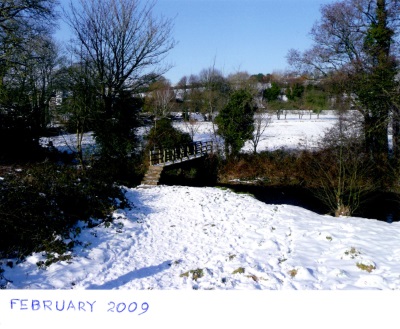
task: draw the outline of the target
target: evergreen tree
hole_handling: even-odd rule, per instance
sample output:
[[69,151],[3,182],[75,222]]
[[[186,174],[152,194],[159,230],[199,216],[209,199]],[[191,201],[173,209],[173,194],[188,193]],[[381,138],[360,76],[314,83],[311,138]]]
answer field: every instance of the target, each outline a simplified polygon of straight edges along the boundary
[[310,85],[305,88],[305,91],[303,97],[303,102],[305,109],[309,110],[310,112],[310,117],[311,115],[311,111],[315,113],[319,116],[320,113],[324,110],[328,109],[329,105],[328,97],[328,93],[320,88],[317,87],[312,85]]
[[254,115],[256,108],[253,103],[253,98],[250,92],[246,90],[240,89],[232,93],[227,104],[220,112],[216,118],[215,121],[218,126],[218,134],[224,138],[225,146],[225,152],[227,156],[232,155],[237,155],[247,140],[252,139],[254,128]]
[[178,148],[185,145],[190,144],[192,140],[189,134],[181,131],[173,127],[172,122],[169,118],[163,118],[159,120],[158,119],[156,125],[153,126],[147,136],[147,148],[150,150],[155,148],[162,149],[171,149]]
[[287,94],[286,94],[289,100],[293,101],[298,99],[302,97],[305,89],[304,86],[298,83],[295,83],[294,85],[289,88],[288,89]]
[[264,90],[263,95],[264,100],[265,100],[269,102],[276,101],[278,98],[281,92],[281,89],[276,82],[272,82],[271,87]]

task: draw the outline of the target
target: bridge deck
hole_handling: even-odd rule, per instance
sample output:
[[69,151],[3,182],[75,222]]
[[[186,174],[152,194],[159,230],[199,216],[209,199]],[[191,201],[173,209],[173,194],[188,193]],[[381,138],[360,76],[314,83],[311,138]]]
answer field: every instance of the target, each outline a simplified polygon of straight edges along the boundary
[[150,151],[150,165],[147,172],[144,177],[142,181],[142,186],[158,185],[160,180],[161,175],[164,167],[183,162],[188,161],[202,157],[213,151],[213,145],[212,141],[206,141],[204,142],[195,142],[175,149],[165,150],[157,149]]
[[198,141],[178,148],[172,149],[156,149],[150,151],[150,165],[152,166],[159,165],[166,166],[174,164],[178,162],[188,161],[194,159],[204,156],[207,154],[212,152],[213,148],[213,141],[206,141],[202,142]]

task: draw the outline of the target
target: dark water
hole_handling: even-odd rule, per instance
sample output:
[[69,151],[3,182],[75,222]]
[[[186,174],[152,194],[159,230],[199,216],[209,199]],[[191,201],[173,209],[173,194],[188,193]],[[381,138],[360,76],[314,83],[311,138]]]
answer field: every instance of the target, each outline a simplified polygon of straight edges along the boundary
[[[315,197],[311,190],[295,187],[266,187],[243,185],[223,185],[237,192],[250,193],[257,199],[268,204],[287,204],[301,207],[310,210],[319,214],[325,214],[329,213],[329,209],[321,203],[319,199]],[[400,196],[393,193],[386,193],[373,196],[370,197],[365,203],[361,205],[359,211],[353,214],[354,217],[361,217],[375,219],[391,223],[396,221],[400,221]]]
[[376,219],[390,223],[400,221],[400,197],[398,194],[390,193],[385,193],[366,201],[361,207],[360,211],[353,215],[356,216],[368,218],[372,218]]
[[[268,204],[285,204],[297,206],[310,210],[319,214],[328,214],[331,210],[323,204],[315,195],[311,190],[300,187],[292,186],[269,187],[265,186],[243,185],[232,184],[224,185],[218,184],[218,186],[224,186],[238,192],[249,193],[255,196],[255,198]],[[375,219],[389,223],[400,221],[400,195],[393,193],[382,193],[369,197],[352,216]],[[207,186],[215,186],[216,182],[212,179],[208,182],[209,175],[202,175],[201,179],[197,178],[189,179],[184,175],[178,175],[166,175],[162,176],[161,183],[167,185]]]

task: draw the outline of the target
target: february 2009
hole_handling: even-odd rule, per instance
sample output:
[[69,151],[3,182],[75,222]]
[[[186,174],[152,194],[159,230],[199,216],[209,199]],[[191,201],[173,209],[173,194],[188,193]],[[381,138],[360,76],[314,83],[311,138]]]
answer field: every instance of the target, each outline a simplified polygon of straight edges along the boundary
[[[96,305],[96,301],[67,300],[33,299],[16,299],[10,299],[10,309],[13,311],[44,311],[67,312],[71,311],[92,313],[100,309],[99,304]],[[141,315],[145,313],[149,310],[149,304],[146,302],[141,303],[133,302],[127,303],[110,301],[107,305],[106,311],[113,313],[136,313],[137,315]]]

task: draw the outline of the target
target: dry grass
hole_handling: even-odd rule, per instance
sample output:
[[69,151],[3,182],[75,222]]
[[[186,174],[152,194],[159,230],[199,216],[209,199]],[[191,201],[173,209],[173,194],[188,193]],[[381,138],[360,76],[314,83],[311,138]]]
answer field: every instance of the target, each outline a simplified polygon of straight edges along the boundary
[[243,267],[239,267],[239,268],[233,271],[232,274],[242,274],[246,271],[245,270]]
[[297,269],[293,269],[289,271],[288,270],[288,274],[292,277],[290,278],[293,278],[297,275],[298,271]]
[[203,269],[198,269],[194,270],[191,270],[181,274],[180,277],[189,277],[191,275],[193,280],[196,281],[200,278],[204,276],[204,272]]
[[373,265],[372,264],[368,265],[361,263],[357,263],[356,266],[362,270],[367,271],[369,273],[371,273],[373,269],[374,270],[377,268]]
[[220,168],[219,175],[219,181],[222,183],[227,183],[233,180],[250,181],[255,181],[262,182],[269,185],[292,184],[298,184],[301,179],[299,180],[298,174],[304,170],[299,164],[298,157],[291,153],[282,151],[276,151],[274,152],[263,152],[255,155],[253,154],[241,154],[238,158],[229,160]]

